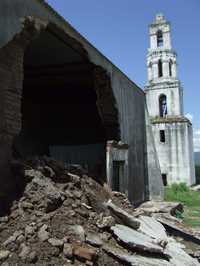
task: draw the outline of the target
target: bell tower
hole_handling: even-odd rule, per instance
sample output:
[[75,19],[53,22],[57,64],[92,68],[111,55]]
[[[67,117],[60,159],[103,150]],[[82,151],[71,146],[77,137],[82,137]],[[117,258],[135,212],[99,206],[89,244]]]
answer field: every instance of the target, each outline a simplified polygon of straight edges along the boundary
[[[178,78],[177,53],[172,49],[171,36],[171,28],[170,23],[166,21],[164,16],[162,14],[158,14],[155,21],[151,24],[149,28],[150,40],[150,47],[148,50],[147,60],[148,78],[147,88],[146,89],[150,88],[151,92],[147,94],[147,102],[150,116],[156,117],[157,116],[178,116],[183,115],[183,103],[182,90],[180,82]],[[153,99],[159,96],[159,100],[155,103]]]
[[177,80],[177,58],[175,51],[173,51],[171,41],[171,30],[170,23],[166,21],[163,14],[157,15],[154,23],[150,25],[150,45],[148,57],[148,78],[149,82],[154,81],[152,82],[160,81],[161,78],[172,80]]
[[147,84],[145,88],[146,100],[149,113],[155,138],[156,148],[160,164],[164,184],[168,184],[176,182],[185,182],[189,185],[193,184],[195,180],[193,153],[192,127],[191,123],[187,118],[183,116],[183,90],[178,75],[177,55],[172,46],[171,33],[171,25],[165,18],[163,14],[157,14],[154,22],[149,26],[150,46],[147,55],[147,69],[148,75]]

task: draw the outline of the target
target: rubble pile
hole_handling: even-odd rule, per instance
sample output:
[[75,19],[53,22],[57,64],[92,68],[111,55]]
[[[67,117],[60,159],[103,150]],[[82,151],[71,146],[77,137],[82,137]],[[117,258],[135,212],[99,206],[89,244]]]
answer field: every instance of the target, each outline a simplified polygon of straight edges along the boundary
[[0,264],[4,266],[17,265],[21,266],[26,265],[51,266],[56,265],[63,266],[78,265],[76,266],[86,265],[90,266],[95,265],[134,265],[141,266],[183,265],[192,266],[200,264],[185,252],[182,246],[166,234],[164,227],[155,218],[145,215],[145,211],[141,209],[134,209],[125,196],[118,192],[111,192],[106,185],[101,185],[88,175],[86,171],[79,166],[70,166],[66,167],[61,163],[46,157],[22,161],[16,161],[12,162],[13,175],[17,176],[24,186],[20,197],[13,202],[8,215],[0,217]]

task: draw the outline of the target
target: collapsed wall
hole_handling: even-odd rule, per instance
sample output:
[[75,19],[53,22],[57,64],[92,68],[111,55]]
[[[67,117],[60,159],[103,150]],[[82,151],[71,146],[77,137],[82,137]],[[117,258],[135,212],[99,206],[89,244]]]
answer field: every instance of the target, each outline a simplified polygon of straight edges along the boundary
[[[5,122],[7,127],[3,128],[5,136],[9,135],[10,140],[7,146],[11,156],[11,150],[13,150],[13,156],[19,158],[25,158],[36,155],[45,155],[60,159],[70,164],[78,164],[87,166],[88,170],[96,175],[99,180],[106,181],[106,142],[110,139],[119,139],[119,133],[118,116],[109,80],[104,70],[90,63],[84,50],[72,39],[64,35],[63,39],[61,39],[63,32],[58,30],[55,26],[30,18],[24,20],[24,27],[21,33],[15,36],[13,40],[1,50],[2,59],[1,64],[1,68],[7,70],[7,73],[2,73],[2,79],[7,77],[7,82],[2,89],[4,89],[4,115],[1,120]],[[18,81],[17,90],[13,81]],[[72,50],[74,46],[78,47],[77,51]],[[52,52],[57,51],[56,55]],[[11,54],[10,58],[7,53]]]
[[[2,164],[6,164],[11,154],[11,145],[16,156],[40,154],[52,155],[60,159],[67,158],[71,163],[76,162],[86,165],[94,159],[93,168],[100,173],[100,179],[105,177],[106,169],[111,171],[106,175],[118,180],[117,185],[120,191],[126,193],[130,200],[136,204],[146,199],[148,194],[148,176],[146,146],[145,103],[144,93],[118,69],[54,11],[42,1],[34,0],[30,1],[16,0],[10,2],[2,0],[0,4],[0,15],[2,15],[2,38],[0,44],[1,49],[0,54],[1,59],[0,67],[2,83],[2,114],[2,126],[0,127],[2,138],[10,139],[2,142],[7,145],[8,155],[2,159]],[[118,141],[116,154],[111,148],[111,154],[108,154],[110,140]],[[113,162],[106,166],[106,148],[108,157],[113,158]],[[123,161],[121,157],[123,143],[129,148],[123,152]],[[21,17],[34,16],[26,18],[22,28]],[[68,145],[70,141],[70,149],[66,152],[64,145]],[[8,178],[4,176],[2,183]],[[115,178],[109,173],[115,173]],[[3,154],[5,149],[2,145]],[[66,107],[63,102],[68,103]]]

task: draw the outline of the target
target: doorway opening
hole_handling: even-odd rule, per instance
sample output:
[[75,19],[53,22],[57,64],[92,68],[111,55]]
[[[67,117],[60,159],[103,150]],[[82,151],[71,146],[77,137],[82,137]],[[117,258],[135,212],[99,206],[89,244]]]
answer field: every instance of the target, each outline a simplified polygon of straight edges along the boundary
[[111,188],[115,191],[120,191],[122,181],[124,177],[124,166],[125,162],[123,161],[113,161],[113,173],[112,185],[113,187]]
[[162,174],[163,185],[166,186],[168,185],[167,180],[167,174]]

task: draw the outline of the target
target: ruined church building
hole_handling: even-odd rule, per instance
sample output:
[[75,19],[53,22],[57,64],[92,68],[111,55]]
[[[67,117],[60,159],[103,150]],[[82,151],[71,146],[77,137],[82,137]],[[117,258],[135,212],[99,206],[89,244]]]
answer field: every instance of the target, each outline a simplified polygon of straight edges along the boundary
[[[121,191],[129,197],[130,201],[136,204],[147,199],[163,199],[163,182],[180,181],[180,177],[189,184],[194,183],[194,169],[192,153],[192,130],[191,123],[183,116],[182,97],[182,90],[176,72],[176,53],[171,49],[169,24],[163,18],[158,16],[156,22],[150,27],[151,45],[148,56],[148,65],[149,75],[145,93],[82,36],[43,0],[0,0],[0,90],[0,168],[1,172],[0,183],[0,190],[7,194],[16,188],[15,182],[10,176],[9,163],[12,158],[18,158],[47,155],[70,164],[79,164],[85,167],[102,182],[107,182],[113,190]],[[167,61],[170,67],[167,71]]]

